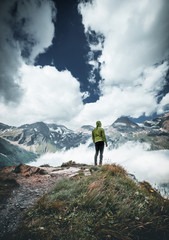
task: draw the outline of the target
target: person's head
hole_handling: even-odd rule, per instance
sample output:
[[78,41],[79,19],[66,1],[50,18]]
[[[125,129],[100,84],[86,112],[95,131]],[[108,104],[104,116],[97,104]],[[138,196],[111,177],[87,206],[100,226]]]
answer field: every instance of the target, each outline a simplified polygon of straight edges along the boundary
[[96,124],[97,127],[101,127],[102,123],[101,125],[101,121],[97,121]]

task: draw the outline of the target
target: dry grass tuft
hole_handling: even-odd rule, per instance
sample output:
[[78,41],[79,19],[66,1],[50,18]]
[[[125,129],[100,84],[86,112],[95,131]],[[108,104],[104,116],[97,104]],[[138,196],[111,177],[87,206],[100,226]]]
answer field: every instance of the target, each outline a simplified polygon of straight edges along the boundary
[[126,170],[121,166],[120,165],[112,164],[110,165],[103,165],[101,169],[103,172],[106,172],[111,174],[112,176],[117,175],[121,175],[125,176],[124,175],[126,176],[127,174]]

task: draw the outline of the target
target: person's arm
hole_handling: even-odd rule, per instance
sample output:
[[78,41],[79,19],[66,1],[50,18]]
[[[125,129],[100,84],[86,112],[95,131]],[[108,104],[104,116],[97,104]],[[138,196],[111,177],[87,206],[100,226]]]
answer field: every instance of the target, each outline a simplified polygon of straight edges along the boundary
[[108,146],[106,137],[104,129],[102,129],[102,137],[106,145],[106,148]]
[[92,137],[94,144],[95,142],[94,132],[92,130]]

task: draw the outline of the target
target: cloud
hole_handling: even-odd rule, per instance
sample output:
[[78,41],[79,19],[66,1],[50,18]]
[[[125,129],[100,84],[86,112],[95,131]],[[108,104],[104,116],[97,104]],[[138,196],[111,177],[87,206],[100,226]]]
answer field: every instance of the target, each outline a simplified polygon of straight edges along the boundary
[[17,44],[13,39],[13,36],[12,31],[9,26],[9,18],[8,14],[6,17],[6,15],[12,5],[10,1],[1,1],[0,6],[0,54],[1,58],[0,65],[0,101],[9,102],[14,102],[18,103],[20,99],[23,94],[23,91],[20,86],[20,78],[18,70],[22,63],[22,59],[20,55],[20,50]]
[[[107,123],[109,120],[110,115],[121,116],[118,114],[129,115],[133,117],[139,117],[144,113],[150,115],[158,110],[158,95],[164,88],[166,81],[165,79],[169,66],[166,59],[169,53],[169,19],[168,14],[169,8],[169,4],[167,0],[161,0],[149,1],[145,0],[137,2],[133,0],[126,1],[108,0],[104,1],[94,0],[91,2],[81,2],[79,5],[79,12],[81,13],[86,35],[90,39],[88,35],[94,36],[94,38],[102,39],[103,43],[101,45],[101,40],[88,42],[91,49],[89,63],[94,66],[98,66],[102,80],[99,85],[102,95],[96,104],[89,104],[84,108],[83,113],[87,118],[92,115],[97,117],[104,118]],[[99,58],[91,60],[92,52],[95,53],[97,46],[101,54]],[[93,108],[93,114],[91,108]]]
[[125,1],[110,0],[100,1],[96,0],[79,4],[79,12],[81,13],[86,35],[90,46],[89,59],[89,63],[92,67],[92,71],[89,75],[89,85],[96,86],[96,75],[100,72],[101,79],[98,83],[98,86],[94,91],[99,93],[99,101],[83,105],[82,100],[89,96],[89,92],[80,93],[78,81],[68,71],[60,72],[56,68],[47,66],[43,68],[33,65],[36,61],[37,56],[51,46],[55,31],[54,26],[57,11],[52,0],[40,0],[36,1],[16,0],[2,0],[0,4],[0,53],[2,61],[0,63],[0,93],[1,121],[10,124],[19,124],[36,121],[55,121],[76,128],[84,124],[89,124],[94,125],[96,120],[101,119],[104,125],[112,123],[118,117],[122,115],[129,115],[133,117],[139,117],[144,113],[150,115],[155,112],[162,113],[168,109],[168,95],[164,96],[159,104],[158,92],[162,92],[166,82],[165,77],[168,70],[168,62],[164,61],[168,53],[169,41],[168,22],[168,1],[163,0],[161,1],[157,0],[151,1],[144,0],[137,3],[133,0]]
[[91,94],[87,91],[82,93],[82,98],[83,100],[89,97],[90,95]]
[[38,54],[43,52],[52,44],[52,40],[54,36],[54,26],[53,22],[55,18],[56,11],[54,7],[54,3],[52,1],[42,0],[37,1],[29,0],[31,1],[22,0],[24,1],[18,0],[2,0],[0,3],[0,54],[1,58],[0,65],[0,101],[11,105],[19,103],[24,95],[24,91],[21,86],[22,76],[20,70],[25,61],[30,63],[34,61]]
[[[109,150],[105,147],[104,154],[104,164],[109,164],[114,163],[119,164],[125,168],[129,173],[134,174],[139,181],[144,181],[144,180],[148,181],[152,184],[155,185],[155,184],[159,185],[163,183],[169,183],[169,150],[151,151],[147,151],[149,148],[149,146],[144,144],[128,142],[122,146],[117,149]],[[39,158],[36,162],[30,164],[32,165],[39,166],[43,164],[48,164],[52,166],[60,166],[64,162],[72,160],[78,163],[93,164],[94,160],[94,148],[87,148],[89,143],[78,146],[78,148],[74,148],[67,151],[58,152],[54,153],[47,153]]]
[[36,57],[41,53],[45,52],[47,48],[51,46],[55,31],[54,26],[54,22],[56,18],[56,11],[53,0],[42,0],[36,1],[32,0],[28,1],[24,0],[8,1],[1,1],[0,14],[0,29],[1,33],[0,38],[0,52],[2,61],[0,63],[0,109],[1,107],[0,117],[2,122],[12,125],[20,125],[26,123],[30,123],[38,121],[55,122],[69,125],[69,121],[79,113],[83,107],[82,99],[88,98],[89,92],[81,93],[79,83],[68,70],[60,72],[54,67],[47,66],[43,67],[32,65],[36,62]]
[[142,144],[133,142],[129,142],[120,147],[120,148],[108,153],[108,158],[110,158],[110,162],[112,162],[112,160],[118,164],[122,165],[125,168],[131,173],[136,175],[137,179],[140,181],[144,181],[144,180],[148,181],[153,184],[155,184],[168,183],[169,181],[169,150],[151,151],[146,151],[150,148],[148,147],[150,146]]
[[21,54],[25,57],[27,61],[33,63],[35,59],[39,54],[44,52],[48,47],[52,45],[52,40],[54,36],[54,31],[55,31],[53,22],[55,21],[56,17],[56,10],[53,1],[49,0],[45,0],[35,1],[32,0],[28,1],[24,0],[23,2],[18,0],[16,4],[16,9],[13,18],[14,36],[15,40],[19,42],[19,45],[21,50]]
[[118,85],[114,86],[108,87],[103,83],[101,87],[102,95],[99,100],[93,103],[89,103],[85,105],[81,112],[75,117],[73,121],[77,123],[85,124],[86,122],[89,124],[94,125],[96,120],[101,119],[104,125],[109,125],[113,123],[118,117],[123,115],[130,116],[137,118],[145,113],[148,116],[152,115],[156,111],[162,114],[168,103],[168,94],[162,99],[159,105],[157,96],[159,91],[163,89],[166,81],[164,77],[168,68],[168,64],[166,62],[156,67],[151,67],[147,68],[139,78],[131,85],[127,85],[125,88]]
[[169,112],[169,93],[165,95],[162,99],[158,107],[158,113],[161,114],[165,112]]
[[0,16],[0,29],[1,33],[0,42],[0,52],[2,61],[0,63],[0,94],[1,92],[0,105],[1,110],[0,117],[2,122],[12,125],[20,125],[26,123],[30,123],[38,121],[55,122],[62,123],[67,122],[80,112],[82,108],[82,98],[88,97],[88,93],[81,94],[79,82],[73,77],[68,70],[60,72],[53,66],[52,67],[48,66],[42,67],[32,65],[36,62],[36,57],[41,53],[45,52],[47,48],[51,46],[55,31],[54,26],[54,22],[56,18],[56,9],[53,1],[49,0],[41,0],[37,1],[31,0],[30,1],[22,0],[13,1],[8,0],[6,1],[1,1]]
[[86,144],[82,144],[77,148],[73,148],[69,150],[65,151],[61,151],[54,153],[47,153],[43,155],[35,162],[31,163],[32,166],[39,166],[46,163],[52,166],[61,166],[62,163],[65,162],[72,160],[78,163],[82,163],[93,164],[93,149],[91,149],[87,147],[90,141],[89,140]]
[[50,121],[61,123],[67,122],[75,116],[81,110],[82,106],[82,95],[80,92],[80,85],[78,81],[72,76],[70,72],[66,70],[61,72],[58,71],[55,67],[51,66],[39,67],[41,66],[29,66],[25,64],[20,70],[22,77],[22,82],[21,86],[25,93],[19,105],[15,107],[11,106],[5,106],[2,102],[0,105],[1,110],[0,115],[1,121],[10,124],[19,125],[25,123],[30,123],[38,121],[52,122]]

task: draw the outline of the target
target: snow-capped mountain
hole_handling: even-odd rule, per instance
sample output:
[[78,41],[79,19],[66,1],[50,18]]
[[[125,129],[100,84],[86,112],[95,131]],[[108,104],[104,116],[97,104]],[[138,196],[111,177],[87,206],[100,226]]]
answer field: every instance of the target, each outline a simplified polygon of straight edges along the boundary
[[62,125],[52,124],[47,124],[48,128],[49,126],[50,134],[50,139],[58,149],[63,149],[67,150],[71,148],[77,147],[81,144],[85,144],[89,138],[89,134],[87,131],[83,131],[83,126],[81,131],[78,130],[76,131],[71,130],[66,127]]
[[[54,152],[62,150],[66,150],[77,147],[81,144],[85,144],[89,141],[88,147],[93,147],[91,136],[91,133],[94,127],[89,125],[85,125],[75,131],[67,128],[66,126],[54,124],[48,124],[41,122],[30,124],[26,124],[19,127],[13,127],[0,123],[0,139],[2,140],[0,146],[0,151],[1,155],[0,160],[5,157],[3,151],[4,147],[8,148],[7,143],[9,143],[14,146],[29,152],[32,152],[38,156],[47,152]],[[123,117],[119,118],[111,125],[105,128],[107,139],[109,144],[109,148],[117,148],[128,141],[133,141],[149,143],[151,150],[164,149],[169,149],[169,114],[164,115],[164,116],[154,119],[151,121],[147,121],[141,125],[136,124],[127,117]]]
[[36,122],[38,123],[30,124],[26,124],[19,127],[5,127],[7,128],[2,127],[0,130],[0,137],[5,139],[9,141],[9,142],[19,146],[27,150],[27,151],[31,151],[37,154],[42,154],[46,152],[55,152],[59,150],[63,149],[67,150],[71,148],[77,147],[81,144],[83,144],[87,142],[91,135],[86,127],[82,126],[81,130],[73,131],[62,125],[52,124],[46,124],[42,122]]
[[147,127],[152,128],[150,129],[155,129],[159,130],[159,129],[165,132],[169,132],[169,113],[161,117],[159,117],[150,121],[147,121],[143,124]]
[[116,129],[120,132],[134,132],[140,130],[140,129],[139,125],[130,120],[128,117],[121,117],[117,119],[112,125],[112,127]]
[[128,141],[135,141],[143,143],[144,142],[149,144],[150,146],[150,150],[169,149],[169,114],[167,114],[163,116],[152,120],[153,121],[147,121],[141,124],[137,124],[131,121],[129,118],[125,117],[118,118],[111,126],[106,129],[106,133],[109,139],[112,148],[116,148],[120,146]]

